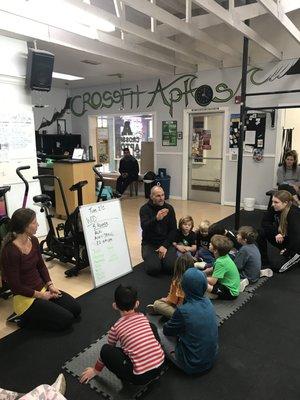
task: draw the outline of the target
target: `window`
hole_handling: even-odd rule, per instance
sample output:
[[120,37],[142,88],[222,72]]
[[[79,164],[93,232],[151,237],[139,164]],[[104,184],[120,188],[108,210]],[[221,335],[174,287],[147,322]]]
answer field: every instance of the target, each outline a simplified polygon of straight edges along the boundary
[[107,128],[108,126],[108,124],[107,117],[105,117],[101,116],[97,118],[97,126],[100,128]]
[[122,115],[124,116],[114,117],[115,135],[115,159],[117,160],[122,157],[122,149],[128,147],[132,155],[139,161],[141,157],[141,143],[144,142],[153,141],[153,115],[145,115],[131,116]]

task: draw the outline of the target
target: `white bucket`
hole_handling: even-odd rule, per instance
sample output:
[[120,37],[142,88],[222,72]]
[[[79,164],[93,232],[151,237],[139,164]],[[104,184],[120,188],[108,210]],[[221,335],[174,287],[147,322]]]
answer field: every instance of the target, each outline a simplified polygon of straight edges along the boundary
[[248,211],[252,211],[254,210],[255,200],[257,199],[253,198],[244,198],[244,210]]

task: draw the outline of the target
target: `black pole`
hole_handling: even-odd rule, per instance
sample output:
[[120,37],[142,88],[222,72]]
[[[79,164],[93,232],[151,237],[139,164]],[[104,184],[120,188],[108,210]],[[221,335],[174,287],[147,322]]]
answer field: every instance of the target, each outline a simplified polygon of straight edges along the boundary
[[271,110],[284,109],[300,108],[300,106],[298,103],[297,105],[293,105],[277,106],[273,106],[255,107],[246,107],[246,111],[252,111],[265,110],[267,112],[271,112]]
[[250,93],[246,93],[246,96],[260,96],[265,95],[282,94],[295,93],[299,93],[300,91],[300,89],[295,89],[297,90],[290,90],[280,91],[262,92]]
[[[238,160],[237,171],[236,194],[235,217],[235,229],[237,230],[240,225],[240,213],[241,191],[242,177],[243,155],[243,150],[244,130],[247,111],[246,110],[246,97],[247,75],[248,49],[249,45],[249,39],[244,36],[243,49],[242,77],[241,84],[241,97],[240,118],[240,122],[238,144]],[[249,19],[244,22],[249,26]]]

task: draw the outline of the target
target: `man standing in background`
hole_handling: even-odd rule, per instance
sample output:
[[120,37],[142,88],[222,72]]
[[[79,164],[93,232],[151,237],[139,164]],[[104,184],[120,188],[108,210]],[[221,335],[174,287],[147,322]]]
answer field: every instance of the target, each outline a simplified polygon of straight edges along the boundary
[[129,148],[124,148],[123,151],[123,158],[121,158],[119,168],[120,175],[117,180],[116,185],[116,190],[118,195],[121,196],[124,192],[130,183],[138,180],[139,168],[139,166],[137,160],[130,153],[130,152]]

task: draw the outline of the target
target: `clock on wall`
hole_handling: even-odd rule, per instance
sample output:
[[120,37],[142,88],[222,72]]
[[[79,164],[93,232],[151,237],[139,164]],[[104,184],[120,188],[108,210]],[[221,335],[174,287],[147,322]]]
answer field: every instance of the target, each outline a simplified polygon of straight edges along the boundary
[[195,99],[196,103],[202,106],[206,106],[210,104],[213,98],[213,89],[208,85],[202,85],[196,89],[195,94]]

